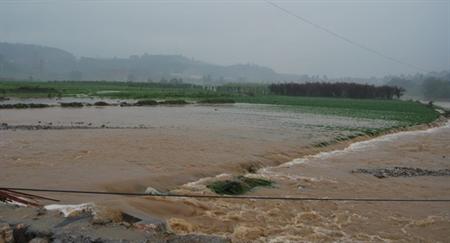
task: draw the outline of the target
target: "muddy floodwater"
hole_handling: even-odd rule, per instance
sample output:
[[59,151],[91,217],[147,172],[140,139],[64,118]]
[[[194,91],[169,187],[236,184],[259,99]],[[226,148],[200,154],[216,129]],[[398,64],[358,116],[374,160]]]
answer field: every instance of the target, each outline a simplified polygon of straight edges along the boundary
[[[0,186],[131,192],[144,192],[147,187],[173,192],[211,194],[206,185],[209,181],[255,171],[251,176],[267,178],[275,182],[275,187],[254,189],[249,195],[341,197],[355,197],[450,198],[450,178],[446,177],[377,178],[371,175],[350,173],[352,170],[393,166],[419,167],[425,169],[450,169],[450,129],[448,125],[420,132],[408,132],[350,145],[345,143],[335,147],[336,151],[307,157],[327,150],[313,145],[326,141],[357,134],[366,128],[383,128],[397,125],[396,121],[389,121],[307,113],[299,109],[267,105],[234,104],[230,105],[200,105],[133,107],[106,107],[19,109],[0,110],[0,122],[13,128],[0,130]],[[306,240],[315,241],[353,240],[368,241],[401,240],[412,241],[449,241],[450,207],[449,203],[378,203],[251,201],[141,198],[85,195],[47,194],[68,203],[93,202],[166,219],[173,230],[178,233],[192,232],[223,235],[237,242],[258,241],[281,242]],[[48,129],[30,129],[39,125],[46,125]]]
[[[174,199],[134,198],[120,201],[124,205],[157,215],[166,219],[173,230],[179,233],[193,232],[228,236],[235,242],[403,242],[450,242],[450,202],[385,202],[311,201],[204,199]],[[258,178],[270,179],[276,183],[272,188],[261,188],[248,194],[255,196],[336,198],[432,199],[450,199],[450,176],[436,177],[432,176],[400,177],[380,179],[371,175],[352,173],[357,168],[380,168],[403,167],[421,168],[429,170],[450,169],[450,122],[444,126],[421,131],[403,132],[352,144],[344,148],[301,158],[277,166],[260,169],[257,173],[246,175]],[[178,193],[207,195],[211,194],[206,185],[213,180],[230,178],[232,175],[222,174],[212,178],[207,178],[183,185],[172,193]]]
[[[196,105],[141,107],[107,107],[20,109],[0,110],[0,121],[9,125],[43,125],[72,127],[80,125],[99,129],[17,130],[12,129],[0,131],[0,155],[2,169],[0,173],[3,181],[13,185],[65,188],[121,190],[130,191],[142,191],[149,186],[162,190],[166,190],[200,178],[226,172],[239,172],[254,164],[263,165],[272,165],[289,160],[311,145],[342,135],[354,134],[359,128],[390,126],[386,121],[359,119],[286,111],[274,106],[237,104],[237,105],[203,106]],[[100,129],[103,125],[117,129]],[[137,129],[127,129],[127,127],[137,127]]]

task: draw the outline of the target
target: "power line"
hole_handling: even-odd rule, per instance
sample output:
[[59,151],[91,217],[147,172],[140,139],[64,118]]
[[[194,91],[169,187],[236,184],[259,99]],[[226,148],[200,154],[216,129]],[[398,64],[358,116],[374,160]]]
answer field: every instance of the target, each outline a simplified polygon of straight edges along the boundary
[[429,72],[429,70],[425,69],[413,64],[409,63],[403,61],[388,55],[369,47],[359,43],[347,37],[329,29],[323,26],[313,22],[310,20],[299,15],[268,0],[262,0],[270,5],[291,16],[301,21],[325,32],[352,45],[383,58],[391,61],[408,67],[414,69],[419,70],[425,72]]
[[338,201],[361,202],[427,202],[431,203],[440,202],[450,202],[450,199],[412,199],[390,198],[329,198],[307,197],[284,197],[262,196],[234,196],[212,195],[202,195],[180,194],[147,194],[143,193],[121,192],[90,191],[78,190],[47,189],[29,188],[5,187],[0,187],[0,190],[21,191],[43,192],[56,193],[86,194],[103,195],[129,196],[152,197],[172,197],[195,198],[218,199],[230,199],[253,200],[275,200],[298,201]]

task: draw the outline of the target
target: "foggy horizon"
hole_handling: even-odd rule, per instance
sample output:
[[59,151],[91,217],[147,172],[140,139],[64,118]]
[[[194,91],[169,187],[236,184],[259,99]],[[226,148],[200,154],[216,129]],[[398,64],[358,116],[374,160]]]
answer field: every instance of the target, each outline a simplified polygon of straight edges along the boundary
[[[230,1],[205,2],[201,1],[186,2],[134,1],[103,1],[25,1],[19,2],[5,1],[0,3],[0,42],[33,44],[63,49],[77,56],[104,58],[121,57],[127,58],[131,55],[141,55],[145,53],[152,55],[181,55],[197,60],[219,65],[252,64],[269,67],[280,73],[323,75],[331,77],[366,77],[417,73],[421,71],[388,60],[341,40],[319,29],[298,20],[263,1],[236,2]],[[369,1],[357,2],[309,2],[273,1],[278,5],[315,23],[370,48],[401,61],[431,71],[448,70],[450,66],[449,1],[375,2]]]

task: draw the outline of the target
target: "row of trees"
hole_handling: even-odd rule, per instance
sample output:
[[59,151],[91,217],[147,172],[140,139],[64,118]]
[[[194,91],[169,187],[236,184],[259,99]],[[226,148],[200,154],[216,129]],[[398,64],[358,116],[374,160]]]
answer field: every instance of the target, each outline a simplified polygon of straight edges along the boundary
[[271,92],[278,95],[299,96],[331,97],[350,98],[370,98],[387,99],[400,98],[403,94],[405,90],[403,88],[395,86],[377,86],[365,84],[349,83],[344,82],[338,83],[315,82],[313,83],[291,83],[271,84],[269,88]]

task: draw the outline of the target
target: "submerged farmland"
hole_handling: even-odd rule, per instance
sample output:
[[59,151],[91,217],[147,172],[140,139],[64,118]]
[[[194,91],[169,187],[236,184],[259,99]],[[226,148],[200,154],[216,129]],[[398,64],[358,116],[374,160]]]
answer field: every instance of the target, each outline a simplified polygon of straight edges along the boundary
[[[331,145],[337,144],[362,136],[374,136],[395,128],[401,128],[437,118],[436,112],[420,103],[401,101],[365,100],[262,96],[249,97],[234,97],[236,104],[199,104],[173,105],[160,100],[161,105],[143,106],[90,106],[70,107],[52,106],[56,104],[119,103],[121,100],[91,98],[33,99],[20,99],[20,103],[35,102],[50,104],[50,108],[30,109],[0,109],[2,141],[1,145],[3,162],[1,173],[10,183],[19,185],[48,185],[50,178],[61,186],[115,190],[126,190],[139,191],[151,186],[160,190],[168,190],[187,182],[225,172],[237,174],[270,165],[275,165]],[[17,100],[13,98],[2,103],[12,103]],[[72,171],[69,175],[60,173],[66,170]]]
[[[343,158],[346,166],[328,165],[332,172],[318,163],[307,177],[296,159],[312,154],[343,148],[356,140],[365,140],[385,133],[435,121],[439,114],[431,107],[416,102],[395,100],[367,100],[263,95],[245,96],[207,92],[200,96],[191,96],[178,91],[162,95],[140,90],[143,99],[118,99],[117,95],[131,90],[114,90],[114,84],[106,90],[119,92],[100,92],[101,96],[112,95],[107,98],[89,95],[102,90],[97,89],[88,94],[63,94],[61,98],[35,98],[27,92],[27,98],[11,96],[2,100],[0,104],[42,104],[46,106],[38,109],[31,105],[21,105],[19,109],[0,109],[0,161],[0,177],[4,186],[113,192],[147,193],[163,195],[179,193],[207,195],[230,194],[268,195],[279,196],[327,195],[318,192],[339,191],[344,194],[352,190],[348,183],[341,191],[333,178],[338,175],[341,182],[348,178],[356,185],[362,181],[353,178],[361,175],[350,171],[360,169]],[[218,234],[236,240],[275,239],[297,239],[297,228],[311,231],[312,227],[304,227],[298,224],[305,216],[315,228],[322,222],[328,224],[335,219],[327,216],[337,204],[328,205],[320,213],[319,222],[314,221],[315,213],[310,204],[252,202],[232,203],[225,200],[115,197],[110,195],[68,194],[45,195],[60,200],[61,204],[91,203],[99,206],[156,217],[164,220],[174,233]],[[351,230],[346,233],[321,234],[313,231],[305,237],[348,240],[342,234],[351,234]],[[258,217],[276,220],[267,226]],[[297,225],[285,231],[281,230],[283,224]],[[264,228],[270,229],[271,235],[264,235]],[[372,236],[357,236],[362,240],[368,239]],[[322,226],[323,230],[331,232],[329,226]],[[339,211],[338,217],[343,217],[346,213]],[[344,227],[339,223],[330,227]],[[294,161],[290,170],[288,161]],[[286,207],[290,212],[281,211]]]

